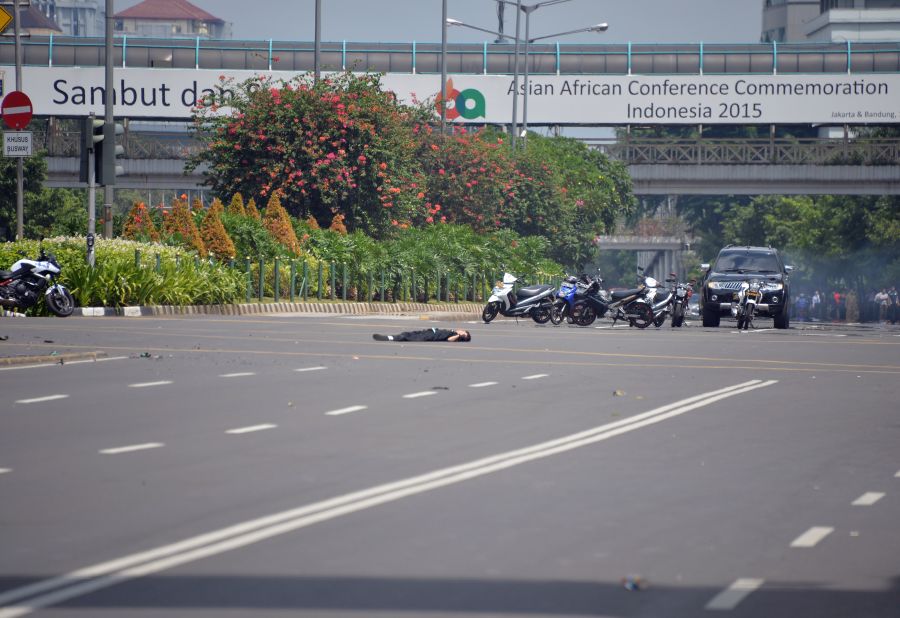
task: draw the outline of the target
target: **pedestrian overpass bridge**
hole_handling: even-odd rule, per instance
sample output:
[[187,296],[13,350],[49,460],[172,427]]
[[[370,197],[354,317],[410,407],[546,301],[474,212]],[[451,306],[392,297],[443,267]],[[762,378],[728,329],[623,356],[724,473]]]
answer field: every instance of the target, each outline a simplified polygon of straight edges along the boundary
[[[627,124],[619,123],[619,140],[586,140],[591,146],[628,165],[637,195],[699,194],[900,194],[900,142],[896,139],[867,139],[852,137],[855,131],[844,125],[844,139],[778,139],[773,125],[761,125],[771,139],[668,138],[652,139],[632,136]],[[567,76],[596,79],[628,76],[693,77],[700,76],[798,76],[852,76],[854,80],[896,79],[900,72],[900,43],[893,42],[777,44],[532,44],[523,67],[534,79]],[[117,69],[151,69],[175,73],[223,70],[305,72],[313,70],[317,54],[313,43],[289,41],[248,41],[122,37],[115,39],[113,63]],[[454,75],[508,76],[515,71],[514,46],[505,43],[449,44],[445,57],[437,43],[359,43],[323,42],[317,55],[323,71],[348,69],[418,76],[440,74],[445,59],[447,72]],[[184,129],[161,131],[132,128],[124,136],[126,176],[117,177],[117,188],[188,189],[200,187],[201,174],[184,175],[184,161],[199,146]],[[83,76],[81,70],[103,67],[105,51],[103,38],[34,36],[23,42],[23,65]],[[47,151],[51,186],[77,186],[80,140],[73,114],[45,114],[35,126],[34,145]],[[0,41],[0,69],[6,70],[14,63],[12,41]],[[564,107],[557,117],[530,123],[532,127],[571,125]],[[173,119],[145,116],[146,121]]]

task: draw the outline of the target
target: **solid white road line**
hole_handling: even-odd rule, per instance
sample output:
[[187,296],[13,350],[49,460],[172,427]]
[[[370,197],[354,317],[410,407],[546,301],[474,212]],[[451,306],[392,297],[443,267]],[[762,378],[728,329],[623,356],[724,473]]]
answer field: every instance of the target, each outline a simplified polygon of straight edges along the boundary
[[241,434],[248,433],[270,429],[278,427],[274,424],[260,424],[258,425],[245,427],[228,430],[224,433],[231,434]]
[[548,377],[548,374],[535,374],[533,375],[525,376],[520,379],[525,380],[531,380],[540,379],[546,377]]
[[128,359],[130,357],[124,356],[117,356],[115,357],[108,357],[92,359],[84,359],[80,360],[68,361],[64,364],[67,365],[81,364],[103,362],[118,360]]
[[38,403],[42,402],[55,400],[68,398],[70,396],[66,394],[56,394],[47,396],[18,400],[14,403],[25,404]]
[[327,369],[327,367],[323,366],[313,366],[315,367],[298,368],[293,371],[298,372],[308,372],[322,370]]
[[224,378],[244,377],[249,376],[253,376],[257,374],[254,372],[238,372],[236,373],[220,374],[219,377]]
[[0,468],[0,474],[3,474],[8,473],[12,471],[12,469],[6,468]]
[[100,454],[118,454],[163,447],[164,443],[143,443],[145,444],[140,444],[104,449],[99,451]]
[[[328,520],[452,485],[603,441],[686,413],[731,397],[776,384],[776,381],[753,380],[668,404],[641,414],[560,438],[344,495],[247,521],[170,544],[87,567],[62,575],[0,593],[0,605],[8,606],[0,611],[0,618],[13,618],[136,578],[160,572],[181,565],[234,550]],[[25,599],[21,604],[9,604]]]
[[367,406],[363,405],[355,405],[347,407],[330,411],[325,413],[326,415],[330,415],[334,416],[346,414],[355,412],[367,409]]
[[704,609],[711,610],[732,610],[745,598],[754,591],[761,587],[764,583],[764,579],[748,578],[738,579],[708,602]]
[[873,505],[886,495],[885,493],[881,492],[866,492],[854,501],[852,503],[853,506],[869,506]]
[[488,381],[490,382],[484,382],[467,385],[471,388],[480,388],[495,385],[499,383],[492,381]]
[[438,392],[435,391],[423,391],[419,392],[411,393],[403,395],[402,397],[408,399],[412,399],[429,396],[434,395]]
[[172,381],[164,380],[162,381],[158,381],[142,383],[136,383],[127,385],[131,388],[141,388],[157,386],[172,384]]
[[834,527],[826,527],[818,526],[811,528],[791,542],[790,547],[803,548],[810,548],[814,546],[834,531]]

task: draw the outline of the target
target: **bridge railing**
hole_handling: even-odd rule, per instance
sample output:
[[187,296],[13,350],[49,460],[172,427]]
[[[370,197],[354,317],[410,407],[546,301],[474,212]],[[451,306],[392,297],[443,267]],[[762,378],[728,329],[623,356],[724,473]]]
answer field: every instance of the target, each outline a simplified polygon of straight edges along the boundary
[[[900,165],[900,138],[862,139],[843,140],[822,138],[786,139],[709,139],[633,138],[628,140],[585,139],[589,146],[629,165],[856,165],[879,166]],[[123,157],[133,159],[186,159],[202,150],[202,143],[190,134],[173,132],[127,131],[121,140],[126,152]],[[81,135],[78,130],[55,127],[43,122],[33,128],[33,147],[55,157],[80,157]]]
[[[530,45],[527,62],[530,74],[592,74],[605,75],[646,74],[729,74],[872,73],[900,71],[900,42],[847,42],[718,44],[714,43],[665,43],[572,44],[540,43]],[[151,38],[127,35],[114,37],[114,63],[116,67],[309,71],[314,68],[314,46],[313,42],[262,40],[213,40],[202,38]],[[413,42],[341,42],[322,42],[319,57],[323,70],[351,70],[400,73],[441,73],[441,45],[437,43]],[[103,37],[34,36],[23,42],[24,64],[34,66],[103,66],[105,45]],[[452,44],[448,45],[447,70],[452,73],[513,74],[515,61],[514,48],[510,43]],[[0,64],[14,65],[14,41],[0,38]]]
[[588,140],[591,146],[629,165],[856,165],[887,166],[900,164],[900,139],[852,139],[848,140],[832,139],[687,139],[642,138],[634,140],[609,142],[598,140]]

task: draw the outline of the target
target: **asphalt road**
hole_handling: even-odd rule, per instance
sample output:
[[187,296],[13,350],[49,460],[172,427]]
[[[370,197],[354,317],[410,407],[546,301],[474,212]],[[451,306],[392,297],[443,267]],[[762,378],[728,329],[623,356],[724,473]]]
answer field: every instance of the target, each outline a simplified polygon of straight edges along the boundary
[[[553,327],[505,320],[488,325],[389,318],[297,315],[254,317],[0,319],[0,356],[100,353],[98,360],[0,367],[0,618],[27,615],[60,617],[395,616],[828,617],[897,617],[900,613],[900,327],[855,328],[820,325],[739,333],[724,322],[721,328],[650,329]],[[370,335],[433,326],[471,328],[471,343],[381,343]]]

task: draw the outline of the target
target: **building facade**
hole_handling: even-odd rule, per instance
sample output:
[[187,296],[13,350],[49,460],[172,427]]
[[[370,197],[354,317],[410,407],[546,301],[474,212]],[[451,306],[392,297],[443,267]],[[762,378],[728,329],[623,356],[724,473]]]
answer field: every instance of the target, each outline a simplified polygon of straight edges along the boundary
[[186,0],[145,0],[138,4],[115,14],[115,23],[114,30],[116,35],[121,35],[163,38],[197,37],[207,39],[232,39],[231,24],[197,7]]
[[104,36],[105,4],[102,0],[32,0],[32,7],[36,9],[59,26],[62,34],[72,36],[100,37]]
[[838,42],[895,41],[900,40],[900,0],[763,0],[762,32],[761,40],[765,42]]

